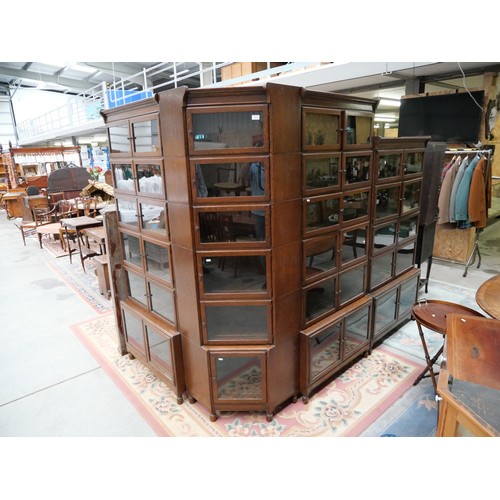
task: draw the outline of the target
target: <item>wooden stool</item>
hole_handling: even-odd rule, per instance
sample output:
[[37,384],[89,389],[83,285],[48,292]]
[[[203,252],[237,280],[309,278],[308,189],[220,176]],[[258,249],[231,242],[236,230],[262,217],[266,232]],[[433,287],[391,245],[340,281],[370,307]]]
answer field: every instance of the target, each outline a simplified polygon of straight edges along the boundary
[[110,290],[109,267],[108,258],[106,254],[102,255],[97,255],[93,257],[93,261],[95,266],[95,273],[98,279],[99,291],[106,299],[110,300]]
[[[433,385],[437,394],[437,382],[433,367],[436,361],[443,351],[444,343],[435,355],[431,359],[422,328],[422,326],[439,333],[445,336],[446,332],[446,319],[447,315],[454,313],[471,316],[480,317],[485,317],[476,310],[454,303],[437,300],[425,300],[420,302],[415,303],[412,308],[412,318],[416,321],[425,356],[427,366],[417,378],[413,385],[417,385],[425,376],[431,376]],[[429,375],[425,374],[429,371]]]

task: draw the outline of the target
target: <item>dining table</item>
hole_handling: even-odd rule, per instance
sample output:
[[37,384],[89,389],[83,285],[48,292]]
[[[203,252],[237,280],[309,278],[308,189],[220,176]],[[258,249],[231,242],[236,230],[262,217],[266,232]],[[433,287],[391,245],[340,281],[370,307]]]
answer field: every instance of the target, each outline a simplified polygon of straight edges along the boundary
[[476,301],[480,308],[489,315],[494,318],[500,320],[500,274],[494,276],[483,283],[476,292]]

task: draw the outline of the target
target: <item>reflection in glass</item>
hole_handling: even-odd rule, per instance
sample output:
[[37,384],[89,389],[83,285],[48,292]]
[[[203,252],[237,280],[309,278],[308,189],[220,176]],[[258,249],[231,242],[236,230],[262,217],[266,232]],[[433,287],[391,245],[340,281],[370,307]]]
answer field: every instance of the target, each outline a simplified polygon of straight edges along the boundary
[[153,362],[172,382],[173,380],[172,357],[170,339],[162,335],[154,328],[147,324],[146,323],[145,329],[148,342],[151,362]]
[[220,341],[235,340],[256,340],[267,341],[269,336],[267,315],[268,309],[266,305],[209,305],[205,305],[206,325],[208,340]]
[[124,191],[135,192],[135,185],[133,173],[132,165],[128,163],[122,164],[113,164],[114,175],[115,179],[116,188]]
[[309,202],[306,208],[306,226],[308,230],[318,229],[338,224],[339,222],[339,198],[337,197],[315,202],[309,200]]
[[341,260],[342,264],[346,263],[355,259],[366,255],[366,229],[356,228],[348,231],[342,232],[342,239]]
[[389,280],[392,276],[392,272],[393,258],[394,252],[388,252],[390,253],[385,253],[376,257],[372,258],[371,263],[371,277],[370,286],[372,289],[377,286]]
[[396,316],[397,294],[397,289],[396,289],[380,297],[375,300],[376,307],[375,308],[374,336],[380,333],[388,325],[395,320]]
[[238,211],[199,212],[200,239],[202,243],[237,242],[246,243],[250,243],[265,240],[266,230],[266,226],[265,210],[251,209],[252,210]]
[[358,192],[360,193],[355,193],[344,196],[343,201],[343,220],[346,221],[367,216],[368,214],[368,192]]
[[416,242],[410,244],[403,247],[398,248],[396,263],[396,274],[400,274],[405,270],[413,267],[414,263],[414,258],[416,246]]
[[141,214],[142,228],[146,230],[155,231],[166,235],[167,231],[166,228],[166,220],[165,205],[155,205],[148,202],[142,202],[138,205],[140,205]]
[[125,233],[121,233],[122,237],[122,241],[123,259],[137,266],[142,267],[141,251],[139,238]]
[[147,120],[149,121],[134,122],[132,125],[135,148],[135,152],[141,152],[148,153],[160,151],[158,128],[158,120]]
[[267,287],[266,278],[266,257],[262,255],[249,256],[245,255],[229,256],[212,256],[203,259],[203,284],[205,293],[223,293],[246,292],[259,292],[266,291]]
[[370,177],[370,172],[371,156],[367,155],[355,156],[349,156],[351,155],[345,157],[345,180],[346,184],[352,184],[369,181]]
[[405,183],[404,188],[403,204],[402,208],[402,212],[405,213],[411,210],[418,208],[420,203],[420,198],[421,182]]
[[370,142],[372,134],[372,117],[347,115],[346,119],[347,123],[346,128],[346,144],[367,144]]
[[193,113],[192,116],[194,147],[195,150],[199,150],[229,148],[241,148],[262,147],[263,122],[264,118],[263,112],[257,110],[247,111],[204,113]]
[[395,185],[394,187],[384,188],[377,188],[376,211],[376,217],[381,218],[398,215],[399,211],[399,207],[400,187]]
[[161,167],[157,164],[139,164],[136,166],[138,181],[139,191],[145,194],[162,196],[164,194],[163,179]]
[[144,241],[145,254],[146,260],[146,267],[147,271],[164,279],[170,281],[171,277],[170,272],[168,248],[152,243],[148,241]]
[[147,298],[145,285],[144,278],[140,275],[136,273],[129,270],[125,270],[126,277],[128,288],[129,295],[141,303],[145,306],[147,306]]
[[401,285],[400,294],[399,316],[400,318],[410,311],[412,307],[416,301],[417,289],[417,283],[419,280],[419,275],[405,282]]
[[311,356],[310,364],[310,377],[312,381],[331,367],[340,361],[340,342],[342,327],[342,322],[329,327],[323,332],[309,339],[309,343]]
[[369,337],[369,332],[370,306],[368,305],[347,316],[345,320],[345,331],[344,354],[344,358],[348,357],[350,353],[357,350],[360,345],[366,343]]
[[403,239],[412,237],[417,235],[418,227],[418,215],[400,220],[399,228],[399,232],[398,236],[400,241]]
[[141,320],[134,315],[130,313],[127,309],[124,308],[122,309],[127,341],[142,353],[145,354],[145,349],[143,333],[142,328],[142,324]]
[[118,217],[120,222],[125,223],[133,227],[138,227],[138,214],[137,205],[135,200],[131,200],[116,198],[117,206]]
[[308,158],[305,160],[306,180],[306,189],[314,189],[338,186],[339,182],[339,156],[326,156],[321,158]]
[[109,137],[110,153],[130,153],[130,144],[129,135],[128,124],[124,124],[122,125],[115,125],[108,128]]
[[423,171],[423,164],[424,152],[411,152],[407,153],[404,161],[404,174],[414,174],[419,173]]
[[262,161],[244,162],[222,162],[203,164],[199,163],[195,165],[195,177],[197,193],[198,197],[252,196],[256,197],[265,195],[267,170],[267,163]]
[[339,145],[339,115],[335,114],[319,113],[305,112],[305,121],[303,129],[303,142],[304,146],[320,146],[325,147],[329,146],[333,147]]
[[306,293],[306,320],[307,322],[334,310],[335,306],[335,292],[336,278],[332,277],[322,281],[316,286],[307,290]]
[[305,262],[306,278],[314,277],[315,275],[335,269],[336,265],[336,233],[323,237],[319,237],[306,241],[304,246],[305,256]]
[[376,227],[373,232],[374,242],[373,240],[374,249],[380,249],[394,244],[396,239],[396,222],[390,224]]
[[401,154],[387,154],[379,157],[378,172],[378,178],[380,179],[392,177],[396,177],[401,175]]
[[173,324],[176,322],[175,305],[173,291],[159,285],[152,281],[148,282],[151,299],[151,310],[155,312],[163,317]]
[[256,356],[230,356],[216,355],[215,362],[215,379],[217,386],[217,396],[219,400],[242,400],[255,399],[260,400],[263,398],[262,377],[262,370],[260,358]]
[[366,289],[365,284],[365,279],[366,265],[357,266],[339,275],[339,306],[343,305],[357,297],[365,293]]

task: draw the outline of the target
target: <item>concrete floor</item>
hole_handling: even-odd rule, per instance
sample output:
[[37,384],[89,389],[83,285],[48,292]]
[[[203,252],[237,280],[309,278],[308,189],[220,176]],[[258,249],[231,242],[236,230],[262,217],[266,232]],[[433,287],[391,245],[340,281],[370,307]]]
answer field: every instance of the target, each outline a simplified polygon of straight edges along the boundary
[[[6,217],[5,211],[0,210],[0,273],[2,285],[0,289],[1,346],[0,351],[0,436],[42,437],[47,436],[100,436],[147,437],[156,435],[71,331],[69,326],[95,317],[97,313],[71,290],[46,264],[53,256],[39,248],[36,238],[28,238],[24,248],[20,232]],[[480,239],[482,258],[481,267],[471,266],[467,276],[463,277],[464,266],[435,260],[432,267],[431,279],[475,289],[494,274],[500,273],[500,220],[492,213],[487,227]]]

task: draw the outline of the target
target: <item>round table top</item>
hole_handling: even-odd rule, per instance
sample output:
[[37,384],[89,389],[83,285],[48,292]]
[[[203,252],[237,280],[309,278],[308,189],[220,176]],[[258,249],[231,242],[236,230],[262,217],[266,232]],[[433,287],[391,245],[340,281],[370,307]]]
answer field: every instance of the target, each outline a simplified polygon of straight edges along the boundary
[[480,286],[476,293],[476,301],[481,308],[481,309],[494,318],[500,320],[500,274],[489,279]]
[[454,313],[483,317],[481,313],[475,310],[459,304],[437,300],[426,300],[415,304],[412,308],[412,312],[413,316],[421,325],[444,335],[446,331],[446,315]]

